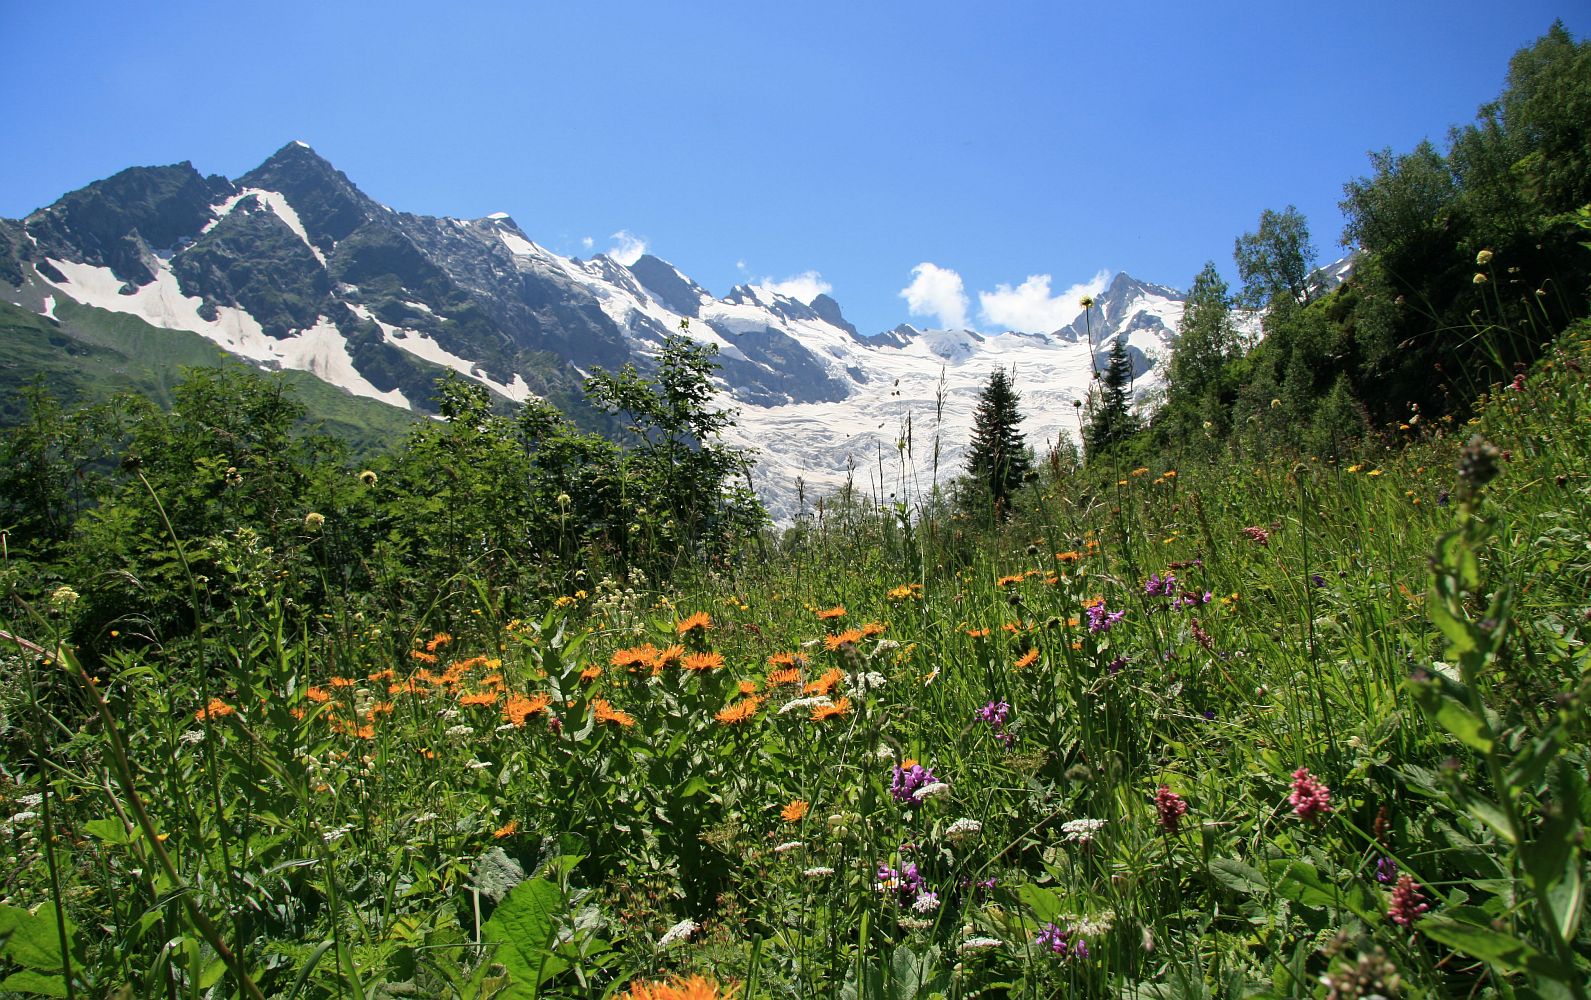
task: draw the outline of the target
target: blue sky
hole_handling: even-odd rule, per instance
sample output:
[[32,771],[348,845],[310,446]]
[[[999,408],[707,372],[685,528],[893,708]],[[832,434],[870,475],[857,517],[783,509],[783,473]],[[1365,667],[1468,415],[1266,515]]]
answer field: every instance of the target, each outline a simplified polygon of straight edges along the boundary
[[862,332],[963,321],[980,330],[1055,328],[1070,318],[1079,289],[1116,270],[1182,288],[1209,258],[1233,281],[1232,244],[1266,209],[1295,204],[1307,215],[1323,261],[1339,256],[1341,185],[1367,171],[1366,151],[1438,141],[1501,91],[1509,57],[1560,18],[1578,39],[1591,29],[1591,10],[1580,2],[1204,3],[855,2],[794,4],[477,2],[67,3],[0,0],[10,94],[4,119],[10,154],[0,158],[0,216],[16,217],[126,166],[191,161],[203,172],[240,176],[290,139],[306,140],[371,196],[400,210],[471,218],[505,210],[538,242],[567,255],[648,248],[720,295],[745,280],[830,291]]

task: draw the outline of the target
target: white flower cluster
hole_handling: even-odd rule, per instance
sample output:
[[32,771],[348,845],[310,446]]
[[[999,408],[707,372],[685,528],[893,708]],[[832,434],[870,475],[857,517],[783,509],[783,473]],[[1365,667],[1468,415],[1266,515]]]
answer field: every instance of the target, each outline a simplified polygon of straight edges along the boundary
[[925,802],[936,799],[947,797],[951,791],[951,786],[946,782],[935,781],[915,791],[912,795],[913,799],[918,802]]
[[834,874],[833,867],[819,866],[804,869],[803,875],[808,878],[820,878],[829,876]]
[[984,936],[976,936],[968,938],[958,946],[957,951],[961,955],[1001,948],[1004,943],[1001,939]]
[[945,836],[950,842],[959,846],[977,839],[981,835],[982,825],[979,821],[964,817],[956,820],[946,829]]
[[658,939],[657,950],[663,950],[678,942],[686,940],[697,930],[699,925],[693,920],[686,918],[675,924]]
[[884,687],[888,682],[884,675],[875,671],[864,671],[850,675],[846,680],[847,688],[859,695],[864,695],[869,691]]
[[804,842],[800,841],[788,841],[780,844],[773,848],[774,854],[783,854],[800,848],[805,846]]
[[832,701],[827,696],[816,696],[792,700],[781,707],[778,714],[783,715],[793,711],[805,711],[831,705]]
[[1066,841],[1086,844],[1092,841],[1097,833],[1106,825],[1106,821],[1101,819],[1079,818],[1062,823],[1061,829]]

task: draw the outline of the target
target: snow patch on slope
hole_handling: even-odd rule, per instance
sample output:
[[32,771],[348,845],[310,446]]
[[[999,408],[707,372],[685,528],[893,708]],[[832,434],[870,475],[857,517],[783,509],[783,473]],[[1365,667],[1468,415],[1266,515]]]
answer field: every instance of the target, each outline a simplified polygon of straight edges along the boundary
[[357,315],[376,324],[382,331],[384,341],[421,359],[453,370],[494,390],[517,403],[523,403],[534,396],[521,375],[516,372],[511,382],[503,383],[492,379],[481,371],[477,364],[448,351],[436,341],[422,332],[385,323],[373,316],[365,305],[351,304],[350,309]]
[[212,209],[216,212],[216,218],[204,226],[201,232],[207,233],[232,211],[241,200],[252,196],[281,219],[305,243],[323,267],[327,262],[325,256],[310,240],[299,217],[285,196],[277,192],[256,188],[246,188],[228,198]]

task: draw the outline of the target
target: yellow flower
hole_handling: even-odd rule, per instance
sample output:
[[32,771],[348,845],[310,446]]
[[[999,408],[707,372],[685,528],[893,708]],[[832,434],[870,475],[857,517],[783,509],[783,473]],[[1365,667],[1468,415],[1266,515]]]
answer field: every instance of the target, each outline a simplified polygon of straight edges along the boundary
[[1489,249],[1483,249],[1477,253],[1475,261],[1476,265],[1484,267],[1493,259],[1493,252]]

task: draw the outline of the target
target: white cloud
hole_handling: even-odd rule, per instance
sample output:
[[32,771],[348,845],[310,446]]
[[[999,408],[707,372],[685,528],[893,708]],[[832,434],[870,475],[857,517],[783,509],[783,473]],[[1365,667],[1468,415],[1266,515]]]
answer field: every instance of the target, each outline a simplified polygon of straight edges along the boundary
[[1084,295],[1098,296],[1107,287],[1110,275],[1107,270],[1101,270],[1088,281],[1075,284],[1057,294],[1051,294],[1052,275],[1031,275],[1019,285],[999,284],[993,292],[982,291],[978,293],[981,317],[990,326],[1024,332],[1051,332],[1066,326],[1082,313],[1080,301]]
[[583,249],[588,250],[592,249],[594,245],[594,239],[588,235],[580,240]]
[[967,325],[967,309],[969,301],[959,272],[925,261],[912,269],[913,280],[910,285],[900,291],[899,295],[907,300],[911,315],[936,316],[941,326],[947,329],[964,329]]
[[757,282],[757,287],[767,292],[781,294],[809,305],[819,294],[826,294],[832,291],[832,285],[822,278],[819,272],[812,269],[799,274],[779,280],[766,277]]
[[644,238],[638,237],[626,230],[621,230],[611,235],[614,242],[613,247],[607,252],[610,257],[622,265],[628,266],[636,262],[647,250],[647,243]]

